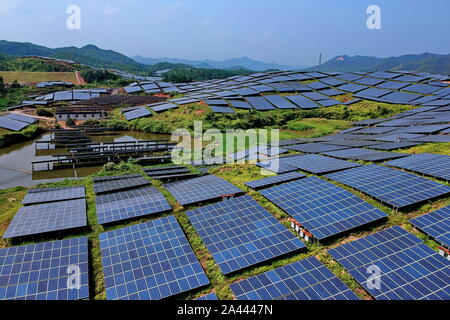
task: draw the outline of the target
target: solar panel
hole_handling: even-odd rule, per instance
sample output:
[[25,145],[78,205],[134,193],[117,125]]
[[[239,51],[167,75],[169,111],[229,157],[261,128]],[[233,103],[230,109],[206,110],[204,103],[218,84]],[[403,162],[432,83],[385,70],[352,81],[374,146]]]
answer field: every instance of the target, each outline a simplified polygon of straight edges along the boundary
[[445,143],[450,142],[450,136],[448,135],[439,135],[421,136],[416,135],[416,137],[410,138],[415,142],[436,142],[436,143],[440,142]]
[[156,112],[160,112],[172,109],[178,108],[178,105],[170,103],[160,105],[151,107],[152,110]]
[[[450,266],[447,260],[421,242],[422,241],[400,227],[395,226],[327,251],[331,256],[348,271],[355,280],[372,296],[378,300],[450,300],[450,287],[448,279],[450,272]],[[377,279],[374,271],[379,270],[381,276]],[[380,286],[373,282],[379,278]]]
[[393,134],[389,134],[376,137],[373,139],[376,140],[390,142],[399,142],[411,140],[423,137],[423,135],[419,134],[399,133],[391,133]]
[[406,158],[392,161],[385,163],[387,165],[399,168],[408,170],[448,181],[450,181],[450,156],[436,154],[425,153],[421,154],[416,154]]
[[393,90],[399,90],[409,85],[409,83],[405,83],[394,81],[386,81],[375,86],[378,88]]
[[87,226],[86,213],[86,206],[85,199],[78,199],[76,200],[72,200],[21,207],[14,217],[5,233],[4,232],[3,238],[10,238],[56,231]]
[[319,92],[325,95],[330,96],[330,97],[344,94],[344,92],[334,89],[325,89],[327,90],[323,90]]
[[170,216],[99,234],[106,295],[107,300],[157,300],[210,284],[205,273],[197,259],[183,231],[174,216]]
[[[354,140],[350,140],[348,139],[344,140],[345,139],[342,140],[327,141],[327,144],[332,145],[344,146],[349,147],[365,147],[370,146],[376,144],[378,144],[379,143],[374,141]],[[343,136],[346,137],[346,135]]]
[[[89,298],[89,277],[88,254],[88,237],[81,237],[64,240],[47,242],[27,245],[16,247],[0,248],[0,300],[72,300],[85,299]],[[79,271],[79,288],[67,286],[70,281],[70,277],[74,271]]]
[[325,95],[318,92],[306,92],[301,95],[304,96],[312,100],[324,100],[329,99],[329,97]]
[[377,134],[384,134],[395,130],[398,128],[392,127],[371,127],[360,130],[354,133],[361,134],[370,134],[368,135]]
[[357,97],[361,97],[366,96],[375,97],[377,98],[382,97],[388,94],[393,92],[394,91],[381,89],[375,88],[369,88],[367,89],[362,91],[355,95]]
[[191,171],[187,168],[180,168],[178,169],[169,169],[165,170],[153,171],[146,172],[149,177],[156,178],[159,176],[174,175],[180,174],[191,173]]
[[321,107],[316,103],[302,96],[298,95],[294,95],[292,96],[285,96],[286,98],[295,104],[302,109],[313,109]]
[[367,89],[368,87],[356,84],[346,84],[338,87],[336,88],[342,91],[344,91],[354,93]]
[[371,77],[385,79],[392,79],[400,76],[401,75],[397,73],[393,73],[381,71],[377,71],[370,74],[369,74]]
[[312,89],[317,90],[327,89],[331,86],[321,82],[312,82],[314,83],[309,83],[305,85]]
[[410,75],[405,75],[395,79],[398,81],[409,82],[414,82],[414,83],[422,81],[428,78],[424,77],[421,77]]
[[279,160],[281,159],[274,159],[267,161],[260,162],[256,165],[258,166],[272,172],[280,174],[295,171],[298,169],[295,167],[284,164]]
[[355,81],[355,80],[363,78],[362,76],[350,73],[344,73],[342,74],[337,76],[337,78],[342,79],[348,81]]
[[316,177],[308,177],[308,178],[288,183],[262,190],[260,193],[269,200],[284,210],[300,223],[318,240],[322,240],[367,224],[388,217],[385,213],[342,188]]
[[247,101],[257,110],[259,111],[272,110],[276,108],[265,99],[266,98],[260,97],[246,97]]
[[22,202],[22,204],[26,205],[58,201],[74,199],[83,198],[85,197],[85,190],[84,186],[77,186],[73,187],[60,187],[42,188],[38,188],[30,189]]
[[447,247],[450,248],[450,206],[448,206],[443,208],[426,214],[413,219],[409,222],[429,236],[433,238],[438,242]]
[[383,82],[384,82],[384,80],[373,78],[366,77],[353,81],[356,83],[361,85],[374,86]]
[[295,180],[306,177],[305,175],[294,171],[295,172],[291,172],[283,174],[256,180],[245,183],[247,186],[253,189],[257,189],[270,186],[281,183]]
[[23,115],[21,114],[11,113],[7,115],[4,117],[11,119],[23,122],[30,124],[36,123],[38,120],[35,118],[28,116]]
[[129,121],[134,120],[140,118],[151,116],[152,114],[147,108],[143,107],[141,108],[139,108],[132,111],[127,112],[124,114],[125,118]]
[[403,91],[407,91],[416,93],[427,94],[431,94],[437,91],[441,88],[434,86],[422,84],[412,84],[402,89]]
[[93,182],[101,182],[117,180],[133,178],[139,177],[143,177],[142,176],[141,174],[129,174],[127,175],[111,176],[107,176],[97,177],[93,178]]
[[450,193],[450,187],[409,173],[372,164],[326,175],[326,178],[342,183],[370,195],[379,200],[396,208],[401,208],[445,195]]
[[372,145],[367,147],[367,148],[379,150],[384,150],[386,151],[398,149],[409,148],[418,145],[420,145],[420,143],[408,142],[394,142],[390,143],[384,143]]
[[399,132],[406,133],[419,133],[430,134],[437,133],[445,129],[450,128],[450,124],[447,124],[443,125],[421,125],[413,126],[401,129]]
[[237,299],[242,300],[359,300],[358,296],[353,292],[337,277],[315,257],[311,257],[277,268],[235,283],[231,284],[230,288]]
[[96,199],[96,209],[99,225],[142,216],[170,211],[172,208],[162,194],[156,188],[150,187],[140,189],[97,196]]
[[325,100],[321,100],[316,102],[323,107],[330,107],[338,105],[341,105],[342,103],[336,100],[332,99],[327,99]]
[[181,205],[185,205],[197,203],[208,200],[219,199],[228,196],[242,193],[243,191],[230,183],[218,177],[211,175],[205,176],[187,180],[169,183],[164,185],[164,188],[168,190]]
[[348,82],[344,81],[331,77],[327,78],[324,78],[320,80],[322,82],[331,86],[335,86],[333,87],[340,85],[347,83]]
[[377,161],[381,161],[409,156],[409,154],[404,153],[384,152],[380,152],[372,150],[356,148],[342,150],[327,152],[323,154],[325,155],[342,159],[357,160],[374,162]]
[[276,107],[280,109],[297,109],[297,106],[293,104],[287,100],[283,97],[279,95],[265,95],[264,98],[266,99],[272,104]]
[[148,180],[140,176],[140,177],[124,179],[116,180],[101,182],[94,183],[94,193],[99,194],[122,190],[130,189],[145,186],[151,184]]
[[307,155],[302,155],[284,158],[284,164],[297,168],[301,170],[316,174],[322,174],[335,171],[361,166],[362,164],[355,163],[341,160],[319,155],[311,154]]
[[423,97],[421,96],[416,94],[403,92],[400,92],[396,91],[398,92],[393,92],[387,95],[383,96],[382,100],[392,103],[402,104],[406,104],[414,100]]
[[219,300],[216,294],[215,293],[212,293],[205,295],[194,300],[201,301],[210,301]]
[[291,233],[268,212],[249,196],[242,196],[217,203],[186,212],[192,225],[203,241],[221,270],[225,275],[262,262],[305,247],[303,243]]
[[253,109],[253,108],[248,102],[236,100],[230,100],[229,102],[232,107],[239,109]]
[[321,143],[308,143],[306,144],[302,144],[290,146],[287,146],[286,149],[293,150],[306,153],[320,153],[324,152],[338,150],[345,149],[348,147],[342,146],[332,145]]
[[223,113],[221,114],[230,113],[235,113],[235,112],[231,107],[223,106],[216,106],[210,105],[210,108],[213,112],[218,113]]
[[24,122],[11,119],[7,117],[0,117],[0,128],[2,128],[14,131],[19,131],[23,129],[29,125],[29,123]]

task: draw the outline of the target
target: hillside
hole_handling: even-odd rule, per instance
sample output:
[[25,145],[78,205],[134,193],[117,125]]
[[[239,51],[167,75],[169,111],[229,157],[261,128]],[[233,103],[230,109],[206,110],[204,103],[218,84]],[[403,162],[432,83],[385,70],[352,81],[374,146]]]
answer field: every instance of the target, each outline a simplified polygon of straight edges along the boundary
[[319,67],[308,68],[307,70],[318,70],[328,72],[374,71],[384,70],[407,70],[417,72],[427,72],[439,74],[450,74],[450,54],[446,55],[441,55],[428,53],[424,53],[419,55],[404,55],[397,57],[381,58],[366,56],[355,56],[351,57],[346,55],[338,56],[331,59]]
[[280,64],[268,63],[259,61],[246,57],[230,59],[222,61],[216,61],[207,59],[205,60],[190,60],[174,58],[147,58],[139,56],[136,56],[132,58],[138,62],[144,64],[151,65],[162,62],[177,63],[186,64],[192,66],[196,68],[211,68],[227,70],[245,69],[259,71],[263,71],[271,69],[286,70],[293,70],[301,67],[278,65]]

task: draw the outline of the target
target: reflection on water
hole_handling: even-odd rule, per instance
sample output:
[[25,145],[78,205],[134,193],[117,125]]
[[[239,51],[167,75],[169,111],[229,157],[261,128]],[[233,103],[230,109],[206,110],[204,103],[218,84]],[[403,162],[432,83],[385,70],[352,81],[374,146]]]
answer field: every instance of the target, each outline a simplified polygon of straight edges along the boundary
[[[45,134],[34,140],[16,144],[9,147],[0,149],[0,189],[4,189],[19,186],[32,186],[40,183],[56,181],[65,178],[85,177],[99,171],[101,167],[91,167],[77,168],[76,171],[72,169],[62,169],[50,171],[36,171],[32,173],[31,166],[31,161],[51,160],[53,154],[64,154],[68,152],[63,148],[49,150],[39,149],[37,151],[34,141],[47,141],[51,139],[51,134]],[[171,139],[168,135],[154,134],[139,132],[116,132],[115,134],[90,136],[94,142],[114,142],[131,141]]]

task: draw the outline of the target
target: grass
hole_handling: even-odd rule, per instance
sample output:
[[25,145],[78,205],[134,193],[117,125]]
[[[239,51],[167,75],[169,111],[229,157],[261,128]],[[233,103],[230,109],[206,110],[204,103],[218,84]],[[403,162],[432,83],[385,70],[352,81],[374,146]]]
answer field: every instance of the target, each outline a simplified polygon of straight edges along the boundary
[[55,81],[65,81],[73,83],[78,83],[75,72],[39,72],[17,71],[0,71],[0,75],[6,83],[12,83],[15,79],[19,82],[32,82]]
[[405,149],[399,150],[396,152],[411,153],[415,154],[422,153],[433,153],[437,154],[450,155],[450,143],[427,143],[429,144],[425,144],[417,146],[412,147],[408,149]]
[[0,130],[0,148],[4,148],[20,142],[28,141],[33,139],[37,137],[44,132],[47,128],[42,125],[31,125],[26,128],[22,130],[17,132],[10,131],[4,129]]

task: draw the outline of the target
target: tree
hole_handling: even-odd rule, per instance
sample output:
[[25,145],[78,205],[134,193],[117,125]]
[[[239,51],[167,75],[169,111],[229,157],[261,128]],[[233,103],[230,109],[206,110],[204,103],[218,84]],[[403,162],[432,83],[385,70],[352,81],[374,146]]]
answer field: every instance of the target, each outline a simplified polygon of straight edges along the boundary
[[5,91],[5,86],[3,78],[0,76],[0,93],[6,92]]
[[70,127],[75,125],[75,123],[74,119],[73,119],[69,117],[66,121],[66,125]]
[[13,88],[20,88],[21,87],[17,80],[14,80],[10,87]]

